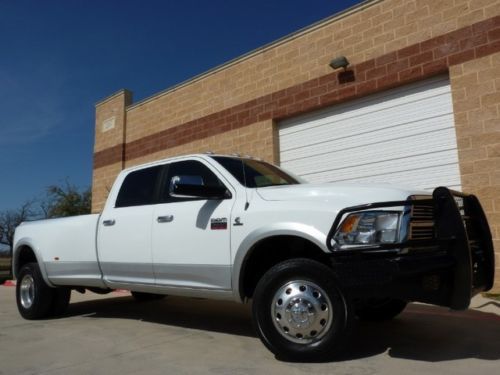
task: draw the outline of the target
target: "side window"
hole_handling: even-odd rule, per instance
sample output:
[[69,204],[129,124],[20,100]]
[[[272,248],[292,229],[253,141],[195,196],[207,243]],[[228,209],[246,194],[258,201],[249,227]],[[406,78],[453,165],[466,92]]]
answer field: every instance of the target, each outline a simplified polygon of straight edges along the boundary
[[154,203],[155,193],[162,166],[158,166],[154,167],[148,168],[132,172],[127,175],[122,184],[116,202],[115,207],[123,207],[145,205]]
[[173,178],[183,177],[181,178],[186,181],[191,181],[190,183],[208,186],[225,186],[214,173],[206,166],[202,163],[194,160],[187,161],[175,162],[168,165],[168,173],[163,186],[160,201],[164,203],[169,202],[174,202],[192,200],[196,200],[200,198],[179,198],[170,196],[169,190],[170,184]]

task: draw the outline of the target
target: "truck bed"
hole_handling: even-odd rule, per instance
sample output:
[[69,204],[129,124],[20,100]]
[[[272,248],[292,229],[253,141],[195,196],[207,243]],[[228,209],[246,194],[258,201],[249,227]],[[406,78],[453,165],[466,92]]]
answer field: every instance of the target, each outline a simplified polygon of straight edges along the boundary
[[16,229],[16,242],[32,247],[32,238],[36,238],[37,255],[44,257],[38,260],[39,264],[45,268],[48,280],[52,285],[78,285],[94,287],[102,287],[102,275],[98,264],[96,244],[96,233],[99,214],[92,214],[65,218],[43,220],[24,223]]

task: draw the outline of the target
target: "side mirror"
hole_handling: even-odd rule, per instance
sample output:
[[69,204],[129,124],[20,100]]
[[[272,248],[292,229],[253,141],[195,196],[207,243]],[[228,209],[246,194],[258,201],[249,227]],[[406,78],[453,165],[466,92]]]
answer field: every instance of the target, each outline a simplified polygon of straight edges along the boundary
[[172,177],[169,187],[170,196],[178,198],[198,198],[212,200],[219,200],[231,198],[231,193],[223,186],[217,186],[204,185],[201,176],[181,175]]

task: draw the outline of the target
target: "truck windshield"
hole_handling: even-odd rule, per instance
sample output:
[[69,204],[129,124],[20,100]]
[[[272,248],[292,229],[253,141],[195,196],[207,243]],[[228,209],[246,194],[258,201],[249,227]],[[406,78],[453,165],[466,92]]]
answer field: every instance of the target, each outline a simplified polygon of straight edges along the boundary
[[302,182],[296,177],[294,177],[277,167],[268,163],[252,159],[248,159],[235,157],[217,156],[212,156],[212,158],[220,164],[227,170],[243,185],[249,188],[257,188],[271,186],[282,185],[299,184]]

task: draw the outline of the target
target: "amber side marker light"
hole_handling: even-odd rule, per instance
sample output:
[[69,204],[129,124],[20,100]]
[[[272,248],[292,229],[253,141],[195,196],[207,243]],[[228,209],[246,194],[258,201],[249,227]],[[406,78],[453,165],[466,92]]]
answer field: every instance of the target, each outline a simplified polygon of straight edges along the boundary
[[360,216],[358,215],[350,215],[343,221],[340,227],[339,232],[344,233],[348,233],[353,232],[359,220]]

